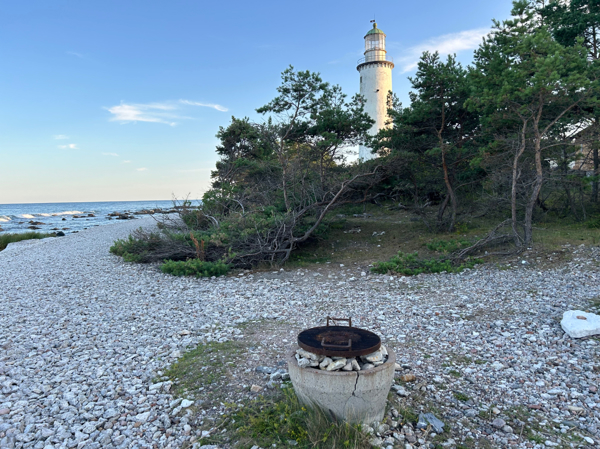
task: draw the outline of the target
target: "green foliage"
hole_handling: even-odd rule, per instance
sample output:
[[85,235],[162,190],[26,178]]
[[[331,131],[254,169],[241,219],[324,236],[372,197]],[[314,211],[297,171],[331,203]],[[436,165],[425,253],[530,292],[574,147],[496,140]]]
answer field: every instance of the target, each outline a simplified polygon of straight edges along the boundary
[[425,245],[429,250],[439,252],[445,254],[451,253],[457,250],[470,246],[471,242],[469,240],[462,238],[457,239],[452,239],[448,240],[436,239]]
[[443,272],[454,273],[459,272],[467,268],[472,268],[482,261],[475,259],[469,259],[458,265],[453,264],[452,260],[446,259],[419,259],[417,252],[410,254],[406,254],[399,252],[397,256],[392,257],[389,262],[377,262],[371,271],[382,274],[395,273],[411,276],[423,273],[438,273]]
[[588,220],[585,224],[589,229],[600,229],[600,216],[596,217],[595,217]]
[[55,237],[55,234],[48,233],[30,232],[26,232],[22,233],[16,233],[0,234],[0,251],[4,250],[8,245],[8,244],[25,240],[36,239],[41,239],[49,237]]
[[335,449],[370,449],[369,436],[361,431],[360,425],[351,425],[343,421],[332,421],[324,411],[301,405],[290,384],[284,387],[278,395],[273,397],[262,397],[246,406],[235,409],[230,415],[231,423],[230,427],[234,432],[233,440],[242,440],[248,446],[257,445],[261,447],[282,446],[288,446],[290,441],[295,441],[298,449],[320,448]]
[[163,263],[160,268],[163,273],[171,274],[175,276],[187,276],[204,277],[221,276],[226,274],[230,270],[230,266],[221,261],[213,262],[204,261],[197,259],[189,259],[185,261],[178,261],[168,260]]
[[128,236],[126,239],[119,239],[115,241],[109,250],[113,254],[123,257],[124,261],[129,262],[146,262],[151,253],[160,247],[162,242],[161,234],[156,233],[147,234],[147,239],[142,239],[133,235]]

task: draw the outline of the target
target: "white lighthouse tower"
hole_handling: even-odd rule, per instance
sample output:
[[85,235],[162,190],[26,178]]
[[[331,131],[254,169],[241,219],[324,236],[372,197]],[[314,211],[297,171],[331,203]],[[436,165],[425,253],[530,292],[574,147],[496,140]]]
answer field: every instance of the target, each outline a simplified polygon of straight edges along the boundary
[[[383,31],[377,28],[377,23],[373,23],[373,27],[365,36],[365,56],[358,61],[357,69],[360,74],[360,94],[366,99],[365,110],[375,122],[368,134],[374,135],[381,129],[385,127],[388,119],[387,108],[387,100],[388,94],[392,89],[392,79],[393,59],[387,55],[385,44],[386,35]],[[359,159],[364,160],[372,159],[377,156],[372,154],[370,148],[360,145],[359,150]]]

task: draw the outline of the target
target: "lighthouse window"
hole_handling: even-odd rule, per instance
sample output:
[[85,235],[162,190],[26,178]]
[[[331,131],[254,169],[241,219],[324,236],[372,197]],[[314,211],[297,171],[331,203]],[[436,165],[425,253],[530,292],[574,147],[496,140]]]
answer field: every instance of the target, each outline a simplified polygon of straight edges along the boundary
[[360,82],[362,85],[362,75],[360,78]]

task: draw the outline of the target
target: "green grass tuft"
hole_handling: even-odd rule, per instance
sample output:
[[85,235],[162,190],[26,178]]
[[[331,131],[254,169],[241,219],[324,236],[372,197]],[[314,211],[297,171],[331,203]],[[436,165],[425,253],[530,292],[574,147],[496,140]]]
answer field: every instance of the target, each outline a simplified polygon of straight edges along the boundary
[[55,237],[55,234],[50,233],[28,232],[23,233],[14,233],[4,234],[0,235],[0,251],[4,250],[8,245],[8,244],[25,240],[38,239],[42,239],[50,237]]
[[352,425],[342,421],[334,421],[322,410],[315,408],[304,406],[300,403],[291,385],[283,386],[281,391],[270,397],[261,397],[245,406],[236,408],[229,416],[231,420],[228,429],[233,432],[232,439],[241,443],[241,447],[249,447],[255,445],[262,447],[282,446],[286,447],[295,441],[295,447],[299,449],[319,448],[338,449],[370,449],[369,435],[363,433],[359,425]]

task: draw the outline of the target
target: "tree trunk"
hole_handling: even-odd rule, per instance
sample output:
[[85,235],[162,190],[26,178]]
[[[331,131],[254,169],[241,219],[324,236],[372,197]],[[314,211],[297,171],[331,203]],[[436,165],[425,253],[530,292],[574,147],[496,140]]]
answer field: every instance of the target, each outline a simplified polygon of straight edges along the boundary
[[[593,152],[593,165],[594,169],[593,174],[594,178],[600,174],[600,161],[598,147],[598,142],[593,142],[594,147]],[[599,183],[596,178],[592,183],[592,202],[597,204],[598,200],[598,191]]]
[[532,241],[532,230],[533,212],[539,196],[543,182],[543,175],[541,151],[541,136],[538,129],[538,121],[534,122],[535,139],[534,143],[535,153],[535,159],[536,175],[533,189],[526,206],[524,225],[524,244],[527,246],[531,245]]
[[521,238],[517,228],[518,221],[517,212],[517,182],[520,175],[519,164],[519,160],[523,153],[526,147],[526,140],[527,120],[524,120],[521,132],[519,148],[515,154],[513,161],[512,174],[511,197],[511,214],[512,228],[515,240],[515,246],[520,247],[521,245]]
[[450,182],[447,164],[446,160],[446,156],[445,145],[442,149],[442,163],[444,174],[444,181],[446,185],[450,199],[452,213],[451,214],[451,220],[448,229],[450,232],[454,231],[455,222],[457,213],[457,200],[454,191]]
[[437,217],[438,223],[441,223],[448,203],[450,198],[448,194],[441,204],[438,210],[438,219]]

